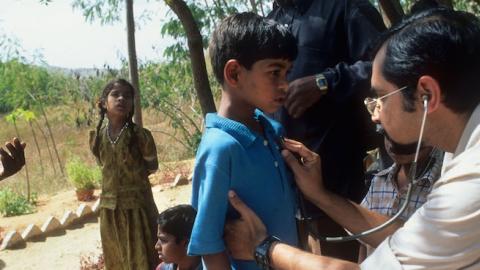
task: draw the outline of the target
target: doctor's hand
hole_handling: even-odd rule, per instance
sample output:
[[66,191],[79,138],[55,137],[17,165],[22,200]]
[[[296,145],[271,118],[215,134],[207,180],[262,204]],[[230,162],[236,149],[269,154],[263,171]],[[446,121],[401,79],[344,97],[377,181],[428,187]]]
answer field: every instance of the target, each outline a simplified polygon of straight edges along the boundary
[[10,176],[16,173],[25,165],[25,161],[24,150],[26,146],[25,142],[21,142],[18,138],[14,138],[12,141],[5,143],[5,147],[8,151],[0,147],[0,162],[3,168],[0,171],[0,180]]
[[290,116],[297,118],[303,115],[304,112],[308,109],[321,98],[322,94],[318,88],[315,81],[315,75],[297,79],[291,82],[289,86],[286,98],[284,105]]
[[266,227],[260,219],[237,195],[234,191],[229,191],[228,195],[231,205],[241,214],[239,219],[227,221],[224,238],[229,252],[233,258],[243,260],[254,260],[254,253],[255,247],[261,243],[267,236]]
[[315,203],[315,202],[324,197],[323,194],[327,191],[324,187],[322,174],[321,159],[319,155],[305,147],[303,144],[297,141],[289,139],[285,139],[284,146],[284,150],[282,150],[282,155],[288,166],[292,169],[296,183],[306,198]]

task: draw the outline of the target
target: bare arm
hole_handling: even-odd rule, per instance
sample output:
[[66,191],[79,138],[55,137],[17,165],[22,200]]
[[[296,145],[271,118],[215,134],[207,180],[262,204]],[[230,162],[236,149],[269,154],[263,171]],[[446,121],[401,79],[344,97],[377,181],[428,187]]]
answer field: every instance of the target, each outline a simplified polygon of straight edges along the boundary
[[222,252],[220,253],[219,253],[208,255],[202,257],[204,261],[207,268],[207,269],[212,270],[220,270],[231,269],[229,260],[227,255],[226,252]]
[[324,256],[320,256],[305,252],[301,250],[279,242],[279,243],[274,244],[270,250],[270,259],[272,268],[280,270],[319,270],[324,269],[347,270],[360,269],[358,265],[354,263]]
[[[324,188],[323,183],[320,157],[315,153],[309,150],[302,144],[286,138],[284,147],[288,150],[283,150],[282,154],[285,160],[294,173],[296,183],[306,197],[314,204],[322,210],[339,224],[354,234],[362,232],[382,224],[390,218],[369,210],[361,206],[342,197],[330,192]],[[383,240],[394,232],[403,225],[403,222],[397,221],[385,229],[365,237],[361,240],[376,248]],[[299,162],[294,156],[292,152],[303,158],[303,163]]]
[[[240,214],[241,218],[227,223],[225,230],[225,240],[231,254],[234,258],[246,260],[253,260],[254,249],[265,238],[267,233],[264,225],[255,213],[243,203],[233,191],[229,191],[229,197],[230,203]],[[303,270],[336,269],[359,269],[358,265],[353,263],[327,257],[315,255],[300,250],[283,243],[277,242],[272,244],[269,253],[270,264],[274,269],[285,270],[294,270],[299,269]]]

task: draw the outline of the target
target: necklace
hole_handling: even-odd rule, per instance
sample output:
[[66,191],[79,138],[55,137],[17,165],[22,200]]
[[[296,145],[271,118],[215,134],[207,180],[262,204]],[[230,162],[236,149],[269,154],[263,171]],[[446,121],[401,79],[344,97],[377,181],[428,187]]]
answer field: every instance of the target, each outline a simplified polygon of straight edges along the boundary
[[128,122],[126,122],[114,140],[113,141],[110,135],[110,123],[108,123],[107,130],[107,134],[108,140],[109,140],[111,144],[115,145],[119,139],[121,135],[124,130],[128,125]]

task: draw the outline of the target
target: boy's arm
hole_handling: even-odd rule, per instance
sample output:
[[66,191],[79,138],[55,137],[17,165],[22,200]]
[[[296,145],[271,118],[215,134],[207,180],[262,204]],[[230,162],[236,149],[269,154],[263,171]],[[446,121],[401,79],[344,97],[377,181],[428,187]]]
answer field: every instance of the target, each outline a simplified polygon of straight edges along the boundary
[[207,270],[222,270],[231,269],[229,260],[227,255],[225,251],[220,253],[206,255],[202,257],[204,261]]

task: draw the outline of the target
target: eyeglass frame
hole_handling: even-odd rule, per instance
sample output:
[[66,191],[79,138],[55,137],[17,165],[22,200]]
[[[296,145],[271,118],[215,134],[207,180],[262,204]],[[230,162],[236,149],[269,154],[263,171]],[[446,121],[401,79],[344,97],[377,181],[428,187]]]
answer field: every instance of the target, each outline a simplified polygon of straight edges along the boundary
[[[368,97],[364,99],[364,105],[365,105],[368,112],[372,115],[376,112],[375,111],[379,105],[378,104],[379,101],[387,97],[397,93],[408,88],[408,86],[407,85],[402,87],[387,94],[380,97],[374,98]],[[372,108],[371,105],[369,105],[373,103],[374,105]]]

